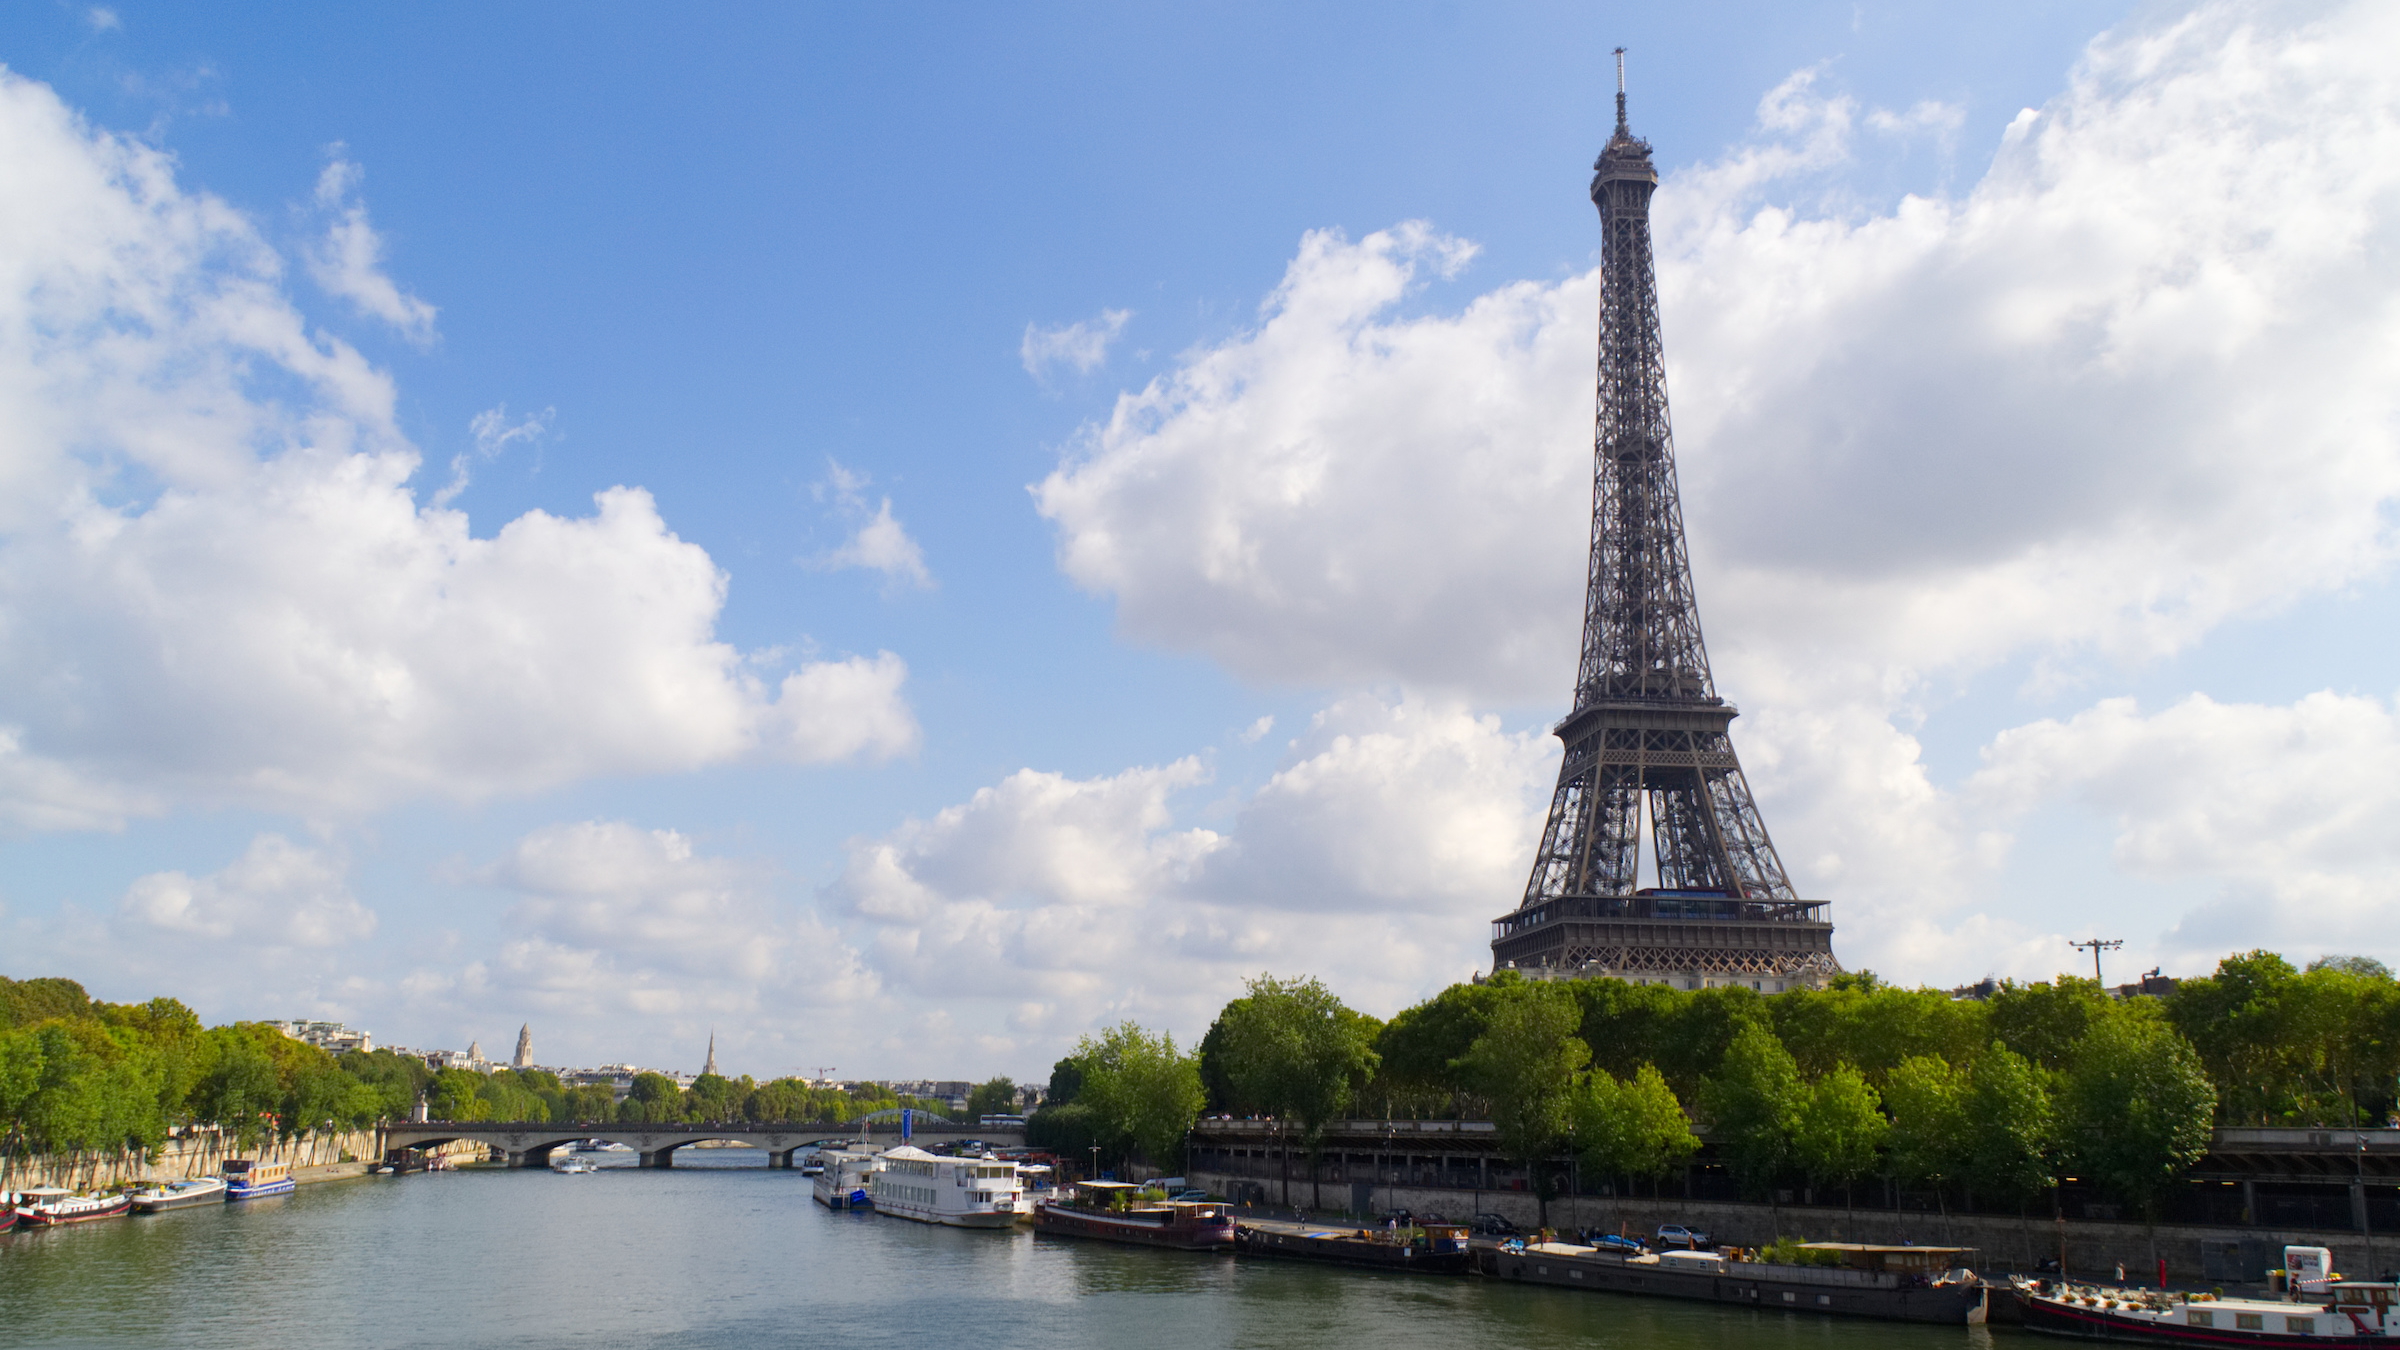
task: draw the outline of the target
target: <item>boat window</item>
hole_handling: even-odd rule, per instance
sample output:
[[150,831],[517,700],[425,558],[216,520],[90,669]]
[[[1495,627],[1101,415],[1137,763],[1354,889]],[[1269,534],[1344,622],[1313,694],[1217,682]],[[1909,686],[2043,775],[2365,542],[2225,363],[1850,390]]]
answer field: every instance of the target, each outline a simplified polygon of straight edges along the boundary
[[2210,1327],[2214,1325],[2214,1313],[2209,1311],[2193,1310],[2188,1312],[2189,1325],[2204,1327]]
[[2296,1334],[2314,1334],[2316,1330],[2314,1316],[2286,1316],[2286,1331]]
[[2263,1330],[2263,1315],[2251,1313],[2236,1313],[2236,1328],[2244,1330]]

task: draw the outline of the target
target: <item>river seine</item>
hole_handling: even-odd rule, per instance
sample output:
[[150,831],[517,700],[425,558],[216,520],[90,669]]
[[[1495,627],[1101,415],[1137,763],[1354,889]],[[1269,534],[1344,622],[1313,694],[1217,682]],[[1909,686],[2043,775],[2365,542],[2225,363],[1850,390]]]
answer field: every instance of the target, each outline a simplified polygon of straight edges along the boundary
[[1472,1278],[1413,1277],[954,1229],[822,1209],[810,1200],[810,1181],[748,1149],[683,1150],[673,1170],[641,1171],[617,1154],[591,1175],[478,1170],[322,1183],[267,1200],[0,1236],[0,1347],[485,1347],[764,1347],[1106,1347],[1110,1350],[1295,1346],[1588,1347],[1671,1350],[1687,1347],[1951,1347],[1984,1350],[2013,1331],[1911,1327],[1506,1285]]

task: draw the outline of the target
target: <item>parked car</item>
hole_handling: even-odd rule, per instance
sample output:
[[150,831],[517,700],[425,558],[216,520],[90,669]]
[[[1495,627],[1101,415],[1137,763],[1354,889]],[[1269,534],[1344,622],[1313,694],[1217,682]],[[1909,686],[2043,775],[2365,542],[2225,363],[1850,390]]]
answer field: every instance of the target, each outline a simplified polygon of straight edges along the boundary
[[1176,1202],[1195,1202],[1208,1200],[1209,1196],[1206,1191],[1198,1189],[1186,1189],[1170,1194],[1169,1199]]
[[1700,1250],[1712,1246],[1711,1235],[1704,1231],[1690,1229],[1680,1225],[1661,1225],[1654,1236],[1654,1245],[1661,1249],[1673,1249]]
[[1621,1253],[1629,1255],[1642,1253],[1645,1249],[1638,1239],[1611,1233],[1590,1234],[1589,1243],[1600,1251]]
[[1484,1235],[1500,1237],[1517,1235],[1518,1230],[1514,1224],[1504,1216],[1491,1213],[1483,1213],[1475,1216],[1471,1226],[1473,1232]]

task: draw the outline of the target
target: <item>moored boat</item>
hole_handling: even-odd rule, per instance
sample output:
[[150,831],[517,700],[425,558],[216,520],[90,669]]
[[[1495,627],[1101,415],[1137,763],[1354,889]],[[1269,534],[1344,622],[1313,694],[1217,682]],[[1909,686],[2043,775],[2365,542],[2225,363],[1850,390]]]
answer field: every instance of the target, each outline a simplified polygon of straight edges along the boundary
[[1224,1204],[1201,1201],[1143,1201],[1138,1185],[1109,1181],[1078,1182],[1066,1197],[1037,1204],[1033,1223],[1038,1233],[1189,1250],[1227,1250],[1234,1244],[1234,1223]]
[[1241,1219],[1235,1224],[1235,1252],[1245,1256],[1305,1259],[1423,1274],[1466,1274],[1471,1267],[1469,1231],[1464,1225],[1431,1224],[1383,1228],[1345,1227],[1262,1219]]
[[2011,1291],[2027,1330],[2082,1339],[2206,1346],[2279,1347],[2319,1346],[2362,1338],[2383,1340],[2400,1331],[2400,1316],[2394,1306],[2400,1287],[2388,1282],[2349,1281],[2334,1278],[2284,1300],[2229,1298],[2165,1291],[2079,1285],[2055,1281],[2018,1281]]
[[988,1157],[944,1157],[904,1145],[884,1152],[868,1182],[874,1210],[883,1214],[949,1226],[977,1228],[1013,1228],[1017,1217],[1017,1174],[1015,1164]]
[[597,1165],[585,1157],[571,1154],[563,1159],[551,1164],[551,1171],[567,1174],[585,1174],[598,1171]]
[[1986,1286],[1956,1261],[1972,1249],[1837,1243],[1804,1244],[1809,1249],[1832,1254],[1844,1261],[1841,1266],[1797,1265],[1736,1260],[1716,1252],[1678,1251],[1636,1254],[1558,1243],[1511,1242],[1476,1245],[1474,1267],[1483,1274],[1505,1279],[1558,1286],[1890,1320],[1959,1325],[1985,1323],[1988,1309]]
[[27,1227],[51,1227],[125,1216],[130,1212],[130,1198],[123,1194],[101,1195],[79,1194],[57,1187],[30,1188],[21,1193],[17,1211],[20,1225]]
[[134,1193],[130,1198],[134,1212],[151,1213],[225,1202],[229,1187],[225,1180],[218,1177],[200,1177],[169,1182],[164,1185]]
[[818,1202],[836,1210],[872,1209],[873,1200],[869,1184],[874,1173],[880,1166],[881,1149],[863,1143],[819,1151],[823,1169],[813,1180],[813,1195]]
[[245,1200],[287,1193],[297,1188],[289,1164],[259,1162],[245,1159],[231,1159],[224,1164],[225,1176],[228,1185],[227,1198],[231,1200]]

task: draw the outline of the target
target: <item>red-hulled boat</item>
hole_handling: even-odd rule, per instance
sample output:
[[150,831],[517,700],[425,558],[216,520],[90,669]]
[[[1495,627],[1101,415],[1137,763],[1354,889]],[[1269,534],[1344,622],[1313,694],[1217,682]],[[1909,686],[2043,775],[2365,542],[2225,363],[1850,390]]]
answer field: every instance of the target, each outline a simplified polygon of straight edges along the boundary
[[28,1227],[48,1227],[124,1216],[130,1212],[131,1203],[129,1195],[78,1195],[61,1188],[47,1187],[30,1189],[22,1193],[16,1210],[20,1225]]
[[1226,1206],[1213,1202],[1144,1202],[1138,1198],[1142,1187],[1129,1183],[1095,1181],[1077,1183],[1068,1198],[1040,1202],[1034,1210],[1034,1228],[1041,1233],[1187,1250],[1229,1250],[1234,1243],[1234,1223]]

